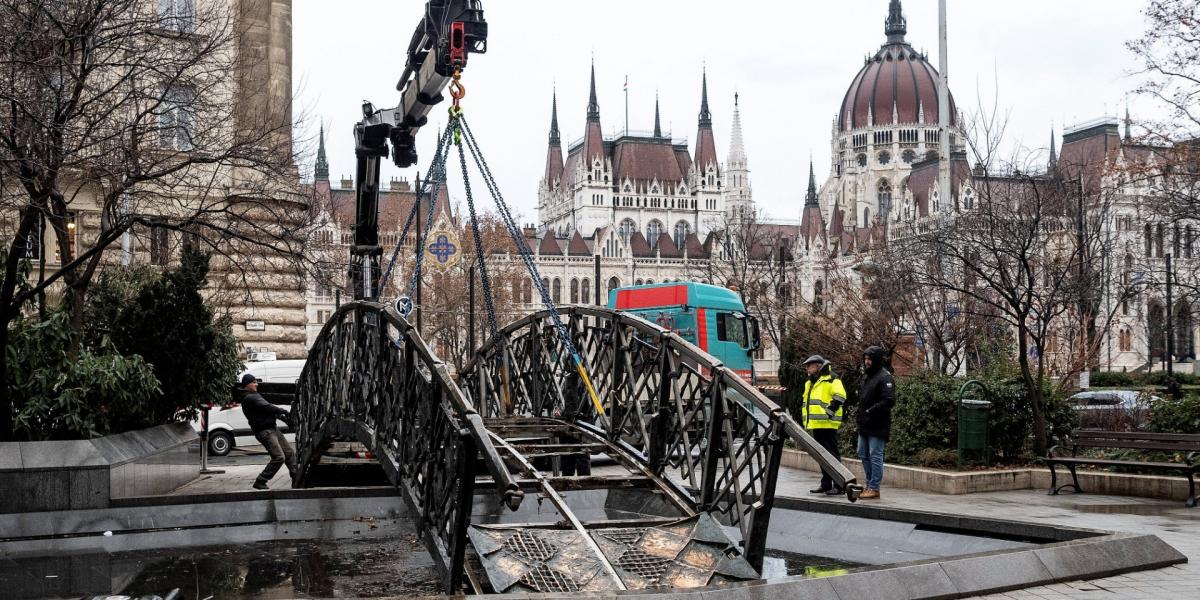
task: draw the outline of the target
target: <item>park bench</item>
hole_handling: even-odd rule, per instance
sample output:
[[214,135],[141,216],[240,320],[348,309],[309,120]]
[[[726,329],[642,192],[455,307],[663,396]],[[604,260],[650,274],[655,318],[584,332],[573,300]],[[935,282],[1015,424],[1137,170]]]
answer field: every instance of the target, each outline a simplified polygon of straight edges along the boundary
[[[1118,432],[1090,429],[1077,429],[1072,432],[1068,443],[1051,448],[1045,460],[1051,471],[1050,495],[1055,495],[1067,487],[1073,487],[1076,493],[1082,493],[1077,476],[1076,468],[1080,465],[1089,465],[1105,467],[1132,467],[1185,474],[1189,484],[1189,492],[1186,506],[1190,508],[1196,505],[1194,474],[1200,469],[1200,435],[1167,433]],[[1080,448],[1121,449],[1176,452],[1187,452],[1183,462],[1159,462],[1081,457],[1077,455]],[[1059,464],[1066,467],[1072,476],[1072,483],[1058,486],[1056,468]],[[1070,446],[1071,456],[1061,456],[1059,450],[1061,446]]]

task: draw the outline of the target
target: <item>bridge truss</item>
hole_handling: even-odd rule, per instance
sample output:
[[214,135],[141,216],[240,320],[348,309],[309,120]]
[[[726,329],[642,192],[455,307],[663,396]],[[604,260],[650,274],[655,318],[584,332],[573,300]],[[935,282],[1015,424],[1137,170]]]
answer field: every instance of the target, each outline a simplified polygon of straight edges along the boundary
[[[455,378],[399,313],[378,303],[356,302],[341,307],[324,327],[302,374],[295,407],[300,468],[293,484],[302,487],[330,440],[357,440],[371,449],[410,507],[418,530],[443,575],[447,592],[558,592],[687,587],[757,578],[762,566],[781,455],[788,439],[822,463],[855,500],[859,489],[852,474],[822,449],[787,413],[709,355],[670,332],[636,317],[597,307],[565,307],[557,311],[589,367],[603,413],[592,404],[549,311],[535,313],[503,328]],[[580,473],[580,465],[605,461],[596,474]]]

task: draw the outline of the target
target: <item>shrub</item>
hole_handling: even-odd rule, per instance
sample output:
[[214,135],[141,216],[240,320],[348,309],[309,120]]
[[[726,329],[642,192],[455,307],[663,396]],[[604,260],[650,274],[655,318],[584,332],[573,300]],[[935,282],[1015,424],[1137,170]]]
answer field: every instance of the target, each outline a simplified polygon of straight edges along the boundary
[[1150,429],[1155,432],[1195,434],[1200,432],[1200,396],[1194,395],[1189,395],[1177,401],[1166,399],[1155,402],[1151,408],[1151,414],[1149,422]]
[[230,399],[229,389],[236,377],[239,367],[237,343],[229,319],[225,317],[216,318],[200,293],[208,272],[208,256],[194,249],[185,249],[179,267],[161,275],[142,271],[118,272],[102,276],[88,310],[99,320],[108,319],[106,324],[93,326],[96,332],[107,332],[118,350],[127,355],[136,354],[146,357],[162,385],[162,391],[147,418],[153,423],[170,422],[178,409],[190,410],[202,404],[226,404]]
[[10,330],[8,382],[10,397],[19,398],[14,419],[14,429],[18,436],[31,440],[78,439],[110,434],[144,426],[139,416],[147,412],[147,404],[157,397],[160,388],[151,368],[140,356],[121,356],[109,344],[94,348],[81,347],[73,357],[70,352],[74,334],[67,311],[61,308],[49,312],[43,321],[19,319]]
[[1090,373],[1089,380],[1090,385],[1096,387],[1129,387],[1138,385],[1133,374],[1124,372],[1106,371],[1096,371]]

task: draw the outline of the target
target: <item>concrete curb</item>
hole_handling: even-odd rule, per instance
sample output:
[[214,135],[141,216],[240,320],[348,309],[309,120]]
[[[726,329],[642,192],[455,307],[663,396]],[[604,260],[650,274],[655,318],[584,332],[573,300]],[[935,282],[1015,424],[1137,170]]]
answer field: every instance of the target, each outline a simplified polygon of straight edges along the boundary
[[[885,463],[883,487],[894,487],[947,495],[952,495],[1032,489],[1049,490],[1051,478],[1049,468],[1025,468],[984,471],[957,472],[889,464]],[[1183,501],[1188,498],[1188,484],[1186,478],[1078,470],[1079,482],[1086,493],[1127,496]],[[819,473],[819,466],[804,452],[785,448],[782,460],[782,466]],[[859,479],[864,477],[861,461],[844,457],[842,461]],[[1064,467],[1059,473],[1059,484],[1069,482],[1070,476]]]

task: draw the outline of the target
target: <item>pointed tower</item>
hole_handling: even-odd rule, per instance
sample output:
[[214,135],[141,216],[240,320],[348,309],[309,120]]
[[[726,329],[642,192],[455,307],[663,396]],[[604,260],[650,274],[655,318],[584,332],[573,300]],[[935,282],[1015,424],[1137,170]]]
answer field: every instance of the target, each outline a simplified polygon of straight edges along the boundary
[[661,120],[660,113],[659,98],[656,91],[654,126],[653,137],[658,138],[662,138]]
[[719,174],[718,162],[712,126],[712,119],[708,101],[706,70],[702,75],[702,91],[701,106],[699,114],[694,163],[700,177],[699,186],[717,187]]
[[1053,173],[1057,168],[1058,160],[1058,156],[1055,133],[1052,126],[1051,137],[1048,165],[1047,169],[1048,173]]
[[323,123],[320,128],[319,139],[319,144],[314,172],[314,181],[329,181],[329,167],[327,159],[324,137]]
[[825,231],[825,226],[820,206],[816,184],[814,166],[810,158],[810,172],[808,186],[801,221],[801,234],[804,239],[807,248],[811,248],[813,244]]
[[739,95],[735,93],[735,104],[732,119],[732,125],[729,154],[726,162],[724,180],[726,184],[725,195],[727,209],[734,212],[739,211],[743,214],[753,214],[754,210],[747,158],[744,147],[744,141],[740,116],[740,108]]
[[557,112],[556,89],[552,95],[552,111],[548,145],[548,149],[543,184],[543,189],[551,190],[557,187],[562,178],[563,170],[563,158]]
[[584,152],[584,161],[585,169],[591,169],[597,159],[603,163],[605,156],[603,141],[603,135],[600,120],[599,103],[598,105],[594,60],[591,66],[589,99],[585,129]]
[[1125,122],[1124,141],[1127,143],[1131,142],[1132,138],[1132,122],[1128,105],[1127,105],[1125,113]]

